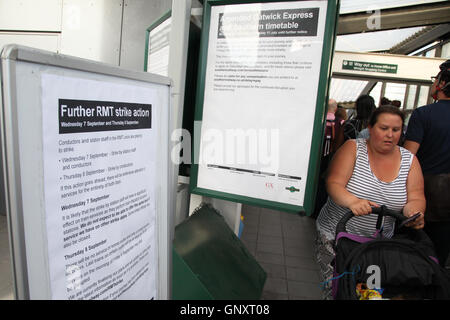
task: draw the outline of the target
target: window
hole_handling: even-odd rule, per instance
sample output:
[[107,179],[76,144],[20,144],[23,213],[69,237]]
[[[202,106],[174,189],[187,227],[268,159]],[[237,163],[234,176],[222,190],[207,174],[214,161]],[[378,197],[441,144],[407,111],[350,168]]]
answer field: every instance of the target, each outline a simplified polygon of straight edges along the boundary
[[342,102],[355,101],[361,93],[369,81],[353,80],[334,78],[332,78],[331,85],[330,83],[329,97],[334,99],[338,102]]
[[436,49],[432,49],[432,50],[427,51],[425,54],[426,57],[435,57],[435,55]]
[[382,86],[382,82],[377,82],[377,83],[370,92],[369,94],[373,97],[375,101],[375,105],[378,106],[379,104]]
[[430,86],[420,86],[419,97],[419,98],[417,106],[419,107],[427,104],[429,93]]
[[401,108],[403,108],[405,95],[406,88],[406,84],[394,83],[386,83],[385,93],[384,96],[388,98],[390,100],[399,100],[401,103]]
[[415,103],[415,99],[417,91],[417,85],[409,85],[409,89],[405,107],[406,110],[410,110],[414,109]]
[[443,58],[450,59],[450,42],[445,43],[442,47],[441,56]]

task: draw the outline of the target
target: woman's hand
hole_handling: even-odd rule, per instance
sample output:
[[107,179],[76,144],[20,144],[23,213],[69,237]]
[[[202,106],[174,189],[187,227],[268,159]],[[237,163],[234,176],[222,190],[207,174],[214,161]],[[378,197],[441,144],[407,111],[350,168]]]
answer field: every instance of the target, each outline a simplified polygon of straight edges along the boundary
[[424,214],[426,207],[426,202],[424,194],[424,184],[422,172],[419,162],[414,155],[407,181],[407,195],[408,201],[404,207],[403,212],[404,216],[409,217],[419,212],[422,214],[411,223],[406,224],[406,226],[411,227],[415,229],[422,229],[424,226]]
[[372,206],[376,207],[380,206],[374,202],[364,199],[359,199],[358,197],[358,199],[351,203],[350,202],[349,208],[353,213],[354,215],[358,216],[370,214],[372,211]]
[[408,218],[416,214],[416,213],[420,213],[420,216],[413,221],[408,223],[404,226],[409,227],[416,229],[422,229],[424,226],[424,214],[421,212],[419,212],[411,210],[405,210],[405,208],[403,214]]

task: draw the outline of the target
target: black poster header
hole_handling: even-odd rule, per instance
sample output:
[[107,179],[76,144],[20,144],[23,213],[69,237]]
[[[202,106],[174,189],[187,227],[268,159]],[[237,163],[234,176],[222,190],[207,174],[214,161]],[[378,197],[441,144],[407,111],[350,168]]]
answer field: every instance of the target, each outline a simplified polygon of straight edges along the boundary
[[75,100],[63,99],[59,99],[58,117],[59,119],[59,134],[120,130],[146,129],[151,128],[152,104],[129,103],[105,101]]
[[303,8],[301,9],[270,10],[251,12],[220,13],[218,24],[218,38],[249,37],[278,37],[301,36],[317,36],[319,8]]

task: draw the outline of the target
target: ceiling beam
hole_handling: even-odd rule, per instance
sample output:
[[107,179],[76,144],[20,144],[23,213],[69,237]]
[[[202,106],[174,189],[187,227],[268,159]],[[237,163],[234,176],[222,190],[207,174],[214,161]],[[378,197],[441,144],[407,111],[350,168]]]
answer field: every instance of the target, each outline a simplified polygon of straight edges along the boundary
[[415,35],[399,43],[390,49],[388,53],[397,54],[401,54],[406,55],[415,51],[435,41],[445,37],[450,33],[450,23],[442,25],[427,28],[421,32],[419,32]]
[[432,3],[416,5],[404,7],[386,9],[382,9],[378,12],[373,10],[372,11],[344,14],[339,15],[337,30],[338,35],[352,34],[411,27],[434,25],[448,23],[450,22],[450,1]]

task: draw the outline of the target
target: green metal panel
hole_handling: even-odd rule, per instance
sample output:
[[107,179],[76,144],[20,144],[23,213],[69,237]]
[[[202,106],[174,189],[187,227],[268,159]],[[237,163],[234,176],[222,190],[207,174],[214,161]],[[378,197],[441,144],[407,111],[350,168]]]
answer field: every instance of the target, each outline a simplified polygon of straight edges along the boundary
[[[314,122],[304,201],[303,206],[299,206],[273,201],[266,200],[201,188],[197,187],[198,177],[198,164],[195,163],[196,156],[199,152],[200,140],[200,130],[195,132],[193,139],[193,148],[190,184],[190,189],[191,193],[242,203],[278,210],[289,212],[304,212],[308,215],[312,214],[314,210],[314,205],[318,182],[321,156],[320,157],[324,132],[326,111],[326,103],[328,99],[328,90],[331,77],[331,64],[335,41],[337,20],[339,9],[339,0],[328,0],[327,5],[326,21],[324,33],[318,91],[317,93],[316,110]],[[250,3],[281,2],[286,0],[206,0],[204,3],[204,11],[201,42],[200,47],[200,62],[198,74],[198,83],[196,95],[195,121],[202,121],[206,72],[208,43],[210,24],[211,7],[218,5],[226,5]]]
[[314,124],[310,157],[304,204],[304,210],[308,216],[314,212],[314,207],[318,184],[322,149],[325,128],[328,99],[328,91],[331,79],[331,63],[333,56],[336,38],[337,22],[340,2],[335,0],[329,0],[328,2],[325,32],[322,53],[322,59],[320,72],[319,83]]
[[172,278],[172,300],[213,300],[213,298],[205,287],[197,277],[197,276],[178,254],[174,248],[173,251],[173,259],[172,263],[173,267]]
[[217,300],[225,300],[260,299],[267,275],[262,268],[242,243],[228,226],[224,219],[215,209],[208,205],[203,205],[190,217],[176,227],[173,245],[174,251],[173,274],[173,299],[208,299],[208,295]]

